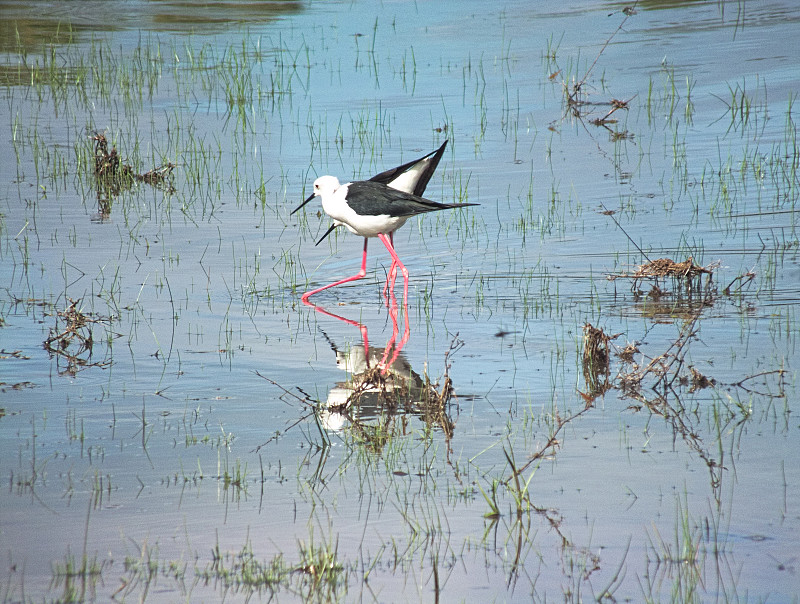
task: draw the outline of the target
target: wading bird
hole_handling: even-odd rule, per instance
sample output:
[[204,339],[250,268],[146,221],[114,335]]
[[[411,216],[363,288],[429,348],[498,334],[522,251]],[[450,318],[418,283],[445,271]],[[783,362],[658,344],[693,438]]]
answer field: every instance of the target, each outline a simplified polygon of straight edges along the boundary
[[321,198],[324,211],[335,221],[317,243],[321,242],[335,228],[342,225],[352,232],[365,238],[361,268],[358,274],[302,294],[302,300],[307,301],[310,296],[329,288],[363,278],[366,273],[367,244],[370,237],[379,237],[392,257],[392,265],[387,276],[387,285],[392,294],[398,266],[404,277],[404,297],[407,297],[408,283],[408,272],[397,256],[393,244],[393,233],[405,223],[408,218],[422,213],[478,204],[443,204],[420,197],[436,168],[447,143],[446,141],[439,149],[423,157],[378,175],[367,181],[350,182],[341,184],[335,176],[322,176],[314,181],[314,191],[292,214],[298,211],[315,197]]
[[[447,140],[436,150],[424,156],[383,172],[370,178],[370,181],[382,183],[395,189],[422,197],[426,188],[442,157],[448,142]],[[397,265],[393,258],[383,291],[385,296],[388,288],[390,294],[393,293],[394,285],[396,277]],[[319,245],[338,225],[335,221],[322,237],[314,244]],[[394,248],[393,231],[387,235]]]

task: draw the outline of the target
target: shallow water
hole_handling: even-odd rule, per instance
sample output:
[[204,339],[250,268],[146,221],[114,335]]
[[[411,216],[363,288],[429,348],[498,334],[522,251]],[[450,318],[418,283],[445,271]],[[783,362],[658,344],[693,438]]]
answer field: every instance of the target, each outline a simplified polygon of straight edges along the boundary
[[[627,18],[622,3],[380,3],[226,3],[130,2],[122,4],[4,3],[0,11],[0,122],[8,154],[0,166],[0,354],[2,471],[0,592],[5,601],[80,600],[211,601],[221,599],[432,601],[590,600],[611,593],[617,601],[796,601],[800,521],[800,437],[796,413],[800,277],[798,225],[797,58],[792,42],[800,12],[791,2],[675,2],[639,2]],[[316,247],[328,224],[317,203],[290,217],[318,174],[361,179],[429,152],[446,140],[449,145],[426,197],[481,205],[409,221],[394,240],[411,276],[407,306],[385,304],[381,291],[390,262],[379,241],[370,242],[367,278],[312,298],[326,314],[300,304],[301,292],[357,272],[363,242],[341,229]],[[402,347],[393,369],[410,391],[392,414],[372,392],[345,418],[325,408],[351,393],[364,343],[357,321],[367,329],[372,363]],[[95,179],[92,136],[102,131],[135,173],[174,163],[173,181],[160,187],[138,182],[111,192]],[[682,262],[689,258],[714,272],[688,287],[679,279],[633,281],[623,275],[658,257]],[[70,299],[90,322],[77,330],[92,337],[91,350],[42,343],[64,331]],[[608,374],[583,361],[586,323],[613,337]],[[426,377],[442,385],[448,375],[457,395],[442,408],[426,406]],[[577,105],[567,105],[564,91],[584,79]],[[629,343],[638,346],[628,363],[617,354]]]

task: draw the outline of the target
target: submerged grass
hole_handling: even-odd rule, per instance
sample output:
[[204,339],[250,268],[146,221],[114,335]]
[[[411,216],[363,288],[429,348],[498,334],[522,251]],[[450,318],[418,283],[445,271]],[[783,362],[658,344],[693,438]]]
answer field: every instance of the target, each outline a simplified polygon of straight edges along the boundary
[[[164,557],[158,545],[141,544],[136,555],[127,555],[124,561],[125,578],[113,597],[122,600],[133,597],[144,602],[155,588],[188,599],[195,592],[209,586],[213,593],[224,600],[238,594],[249,600],[254,597],[274,599],[282,593],[296,596],[307,602],[327,602],[341,600],[347,593],[348,582],[352,571],[337,553],[335,543],[315,540],[311,529],[308,542],[298,541],[296,555],[290,556],[280,552],[263,559],[255,553],[253,540],[249,535],[237,551],[225,551],[217,540],[209,555],[198,556],[194,561]],[[257,545],[260,550],[266,545],[258,541]]]

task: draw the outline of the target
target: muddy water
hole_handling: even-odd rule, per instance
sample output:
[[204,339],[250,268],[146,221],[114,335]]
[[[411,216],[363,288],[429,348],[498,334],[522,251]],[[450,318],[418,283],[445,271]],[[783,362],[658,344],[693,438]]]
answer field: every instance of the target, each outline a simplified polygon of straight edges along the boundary
[[[200,3],[50,3],[2,4],[0,118],[6,155],[0,167],[0,347],[2,596],[6,601],[79,600],[211,601],[221,599],[428,601],[594,599],[681,601],[793,601],[797,592],[799,427],[796,419],[799,270],[796,54],[791,42],[800,13],[791,2],[506,3],[491,9],[480,3]],[[411,276],[407,302],[381,297],[389,257],[376,239],[370,243],[367,278],[314,296],[315,308],[300,304],[301,292],[358,272],[362,241],[340,230],[316,247],[328,224],[317,203],[290,217],[317,175],[364,178],[434,150],[450,140],[426,197],[481,206],[411,220],[394,238]],[[639,267],[664,257],[681,264],[689,258],[708,275],[632,279]],[[96,134],[106,136],[127,176],[113,182],[96,176]],[[368,361],[389,366],[388,380],[347,409],[340,406],[358,387]],[[585,324],[601,329],[600,352],[586,358]],[[456,397],[435,400],[450,378]]]

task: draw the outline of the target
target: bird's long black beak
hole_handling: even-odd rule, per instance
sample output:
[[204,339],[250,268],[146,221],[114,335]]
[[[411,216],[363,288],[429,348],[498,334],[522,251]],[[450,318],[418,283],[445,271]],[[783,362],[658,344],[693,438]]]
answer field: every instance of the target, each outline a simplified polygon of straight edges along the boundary
[[315,246],[319,245],[337,226],[334,222],[331,226],[325,233],[315,244]]
[[290,213],[290,215],[292,215],[298,211],[308,203],[315,197],[315,194],[311,194],[306,200]]

